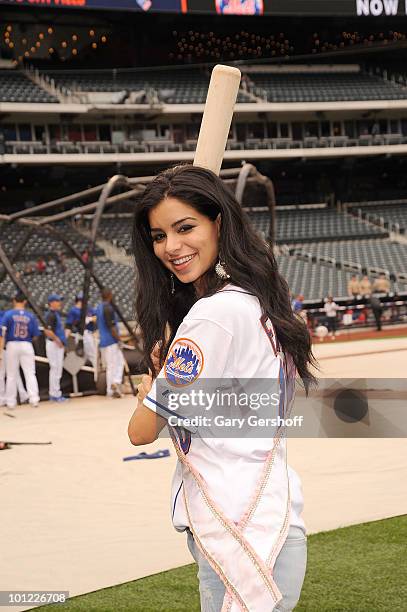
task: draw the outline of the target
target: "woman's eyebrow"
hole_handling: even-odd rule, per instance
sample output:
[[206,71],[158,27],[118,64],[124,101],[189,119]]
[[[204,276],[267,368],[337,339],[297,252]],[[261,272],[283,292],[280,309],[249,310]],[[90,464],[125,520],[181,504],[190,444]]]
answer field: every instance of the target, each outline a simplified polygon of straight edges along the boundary
[[172,224],[172,227],[174,227],[187,220],[192,220],[197,221],[197,219],[193,217],[186,217],[182,219],[177,221]]
[[[190,220],[197,221],[197,219],[193,217],[186,217],[184,218],[179,220],[175,222],[170,226],[173,227],[174,227],[178,225],[187,220]],[[164,231],[160,229],[162,228],[150,228],[150,232],[157,231]]]

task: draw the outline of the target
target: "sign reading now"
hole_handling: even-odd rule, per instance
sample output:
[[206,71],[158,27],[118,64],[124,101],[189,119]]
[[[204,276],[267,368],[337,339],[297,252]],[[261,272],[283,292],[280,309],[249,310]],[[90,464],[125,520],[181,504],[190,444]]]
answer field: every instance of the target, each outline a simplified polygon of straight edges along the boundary
[[394,16],[398,15],[399,5],[403,5],[403,12],[407,14],[407,0],[399,3],[399,0],[356,0],[356,11],[358,16]]

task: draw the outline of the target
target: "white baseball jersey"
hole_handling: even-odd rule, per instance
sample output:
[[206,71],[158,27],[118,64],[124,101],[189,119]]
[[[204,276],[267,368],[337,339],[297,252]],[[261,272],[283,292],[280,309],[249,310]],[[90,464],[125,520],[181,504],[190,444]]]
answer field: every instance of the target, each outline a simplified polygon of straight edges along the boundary
[[328,317],[336,317],[337,310],[339,309],[338,305],[334,302],[330,302],[329,301],[325,302],[324,307],[325,312]]
[[[214,436],[203,437],[199,435],[202,428],[191,419],[192,427],[186,420],[191,414],[190,407],[178,406],[176,410],[169,409],[168,394],[176,389],[179,393],[211,381],[279,379],[281,361],[277,356],[278,346],[270,320],[263,316],[258,299],[235,286],[228,285],[213,296],[200,299],[196,302],[180,325],[163,367],[144,402],[145,406],[169,420],[169,424],[179,424],[178,417],[186,424],[177,430],[183,450],[193,465],[203,478],[215,503],[230,520],[237,522],[245,511],[260,474],[265,459],[273,444],[273,436],[252,438],[245,436],[222,437]],[[181,462],[178,462],[172,485],[172,515],[174,527],[181,531],[189,526],[182,490],[183,482]],[[288,467],[291,503],[290,524],[306,530],[301,516],[303,501],[299,476]],[[213,410],[202,409],[202,417],[214,418]]]

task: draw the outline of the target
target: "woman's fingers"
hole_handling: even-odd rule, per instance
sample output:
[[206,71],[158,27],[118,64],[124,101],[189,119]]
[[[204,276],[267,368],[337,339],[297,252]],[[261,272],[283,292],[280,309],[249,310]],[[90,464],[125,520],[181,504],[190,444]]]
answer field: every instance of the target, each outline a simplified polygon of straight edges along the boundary
[[147,374],[142,376],[141,383],[137,386],[138,392],[138,397],[140,401],[143,401],[151,389],[153,380],[152,381],[152,376]]
[[156,343],[151,354],[151,359],[153,363],[154,367],[157,372],[161,369],[160,364],[160,347],[159,343]]

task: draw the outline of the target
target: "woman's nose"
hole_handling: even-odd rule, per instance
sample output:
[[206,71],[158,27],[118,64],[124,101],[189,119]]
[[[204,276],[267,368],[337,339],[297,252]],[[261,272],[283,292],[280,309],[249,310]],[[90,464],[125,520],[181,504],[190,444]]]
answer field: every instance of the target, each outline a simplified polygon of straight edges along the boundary
[[172,234],[172,233],[167,235],[166,246],[165,244],[166,252],[171,255],[180,251],[182,246],[182,242],[179,235],[176,233]]

